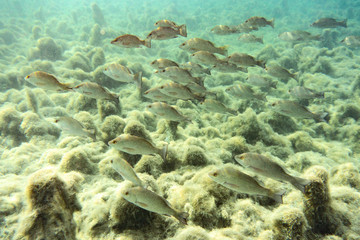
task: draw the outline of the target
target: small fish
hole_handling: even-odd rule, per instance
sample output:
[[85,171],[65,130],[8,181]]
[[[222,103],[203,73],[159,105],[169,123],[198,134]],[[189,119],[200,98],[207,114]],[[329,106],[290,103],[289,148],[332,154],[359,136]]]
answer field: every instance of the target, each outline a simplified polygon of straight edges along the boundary
[[207,51],[198,51],[190,55],[192,59],[196,62],[198,62],[201,64],[207,65],[209,66],[213,66],[220,62],[221,60],[218,59],[214,54]]
[[163,58],[159,58],[161,59],[157,59],[151,62],[150,64],[153,68],[158,70],[165,69],[167,67],[175,66],[178,67],[180,66],[175,62],[171,60]]
[[137,73],[135,74],[128,68],[127,67],[117,63],[113,63],[104,69],[103,73],[109,77],[117,81],[129,83],[135,83],[140,89],[142,85],[142,72]]
[[58,92],[63,91],[70,91],[73,89],[66,84],[64,84],[59,82],[56,77],[48,73],[41,71],[37,71],[28,75],[24,78],[25,80],[33,85],[47,90],[58,91]]
[[186,84],[186,88],[187,86],[191,91],[193,93],[196,95],[200,95],[199,96],[204,94],[208,94],[211,92],[208,92],[203,83],[202,80],[201,81],[197,82],[199,83],[193,82]]
[[249,87],[243,84],[239,84],[235,85],[226,89],[225,91],[240,98],[250,100],[255,99],[263,101],[266,101],[266,97],[264,94],[256,93]]
[[348,36],[346,37],[340,42],[347,46],[351,48],[356,48],[360,47],[360,36]]
[[292,78],[296,80],[297,80],[297,75],[294,73],[289,72],[288,70],[276,64],[272,64],[274,65],[268,66],[267,65],[265,69],[268,74],[274,77],[284,80],[289,80],[287,79]]
[[263,37],[256,37],[255,35],[251,34],[243,34],[237,39],[245,43],[259,43],[263,44]]
[[266,157],[262,155],[255,153],[243,153],[235,156],[235,160],[244,167],[248,168],[254,172],[273,179],[278,180],[290,182],[292,185],[304,193],[305,191],[305,186],[311,182],[306,179],[301,178],[290,175],[284,168],[277,163]]
[[121,47],[126,48],[140,48],[141,46],[145,46],[149,48],[151,48],[151,43],[150,39],[140,40],[137,36],[128,34],[126,34],[118,37],[111,41],[111,44]]
[[145,187],[143,183],[137,175],[131,165],[125,160],[119,157],[114,157],[116,158],[112,158],[110,161],[112,165],[113,169],[121,175],[123,179],[130,181],[136,185],[141,187]]
[[169,96],[161,92],[160,89],[161,86],[159,86],[150,89],[144,92],[144,96],[147,98],[157,101],[172,101],[178,99],[171,96]]
[[97,99],[101,99],[110,100],[115,102],[119,105],[119,96],[115,94],[110,92],[109,90],[94,82],[83,82],[73,88],[74,92],[75,91],[91,98]]
[[79,136],[84,136],[92,138],[95,142],[96,138],[95,131],[86,130],[85,128],[80,122],[73,118],[68,116],[63,116],[65,117],[59,117],[54,120],[57,126],[58,125],[60,129],[68,134]]
[[268,25],[274,28],[274,19],[268,20],[266,18],[257,16],[255,16],[246,20],[245,23],[246,24],[253,27],[266,27]]
[[179,46],[182,49],[190,52],[207,51],[207,52],[220,54],[226,56],[227,56],[228,50],[228,46],[217,47],[210,41],[199,38],[193,38],[186,41]]
[[219,62],[215,65],[214,65],[212,69],[215,70],[222,72],[231,73],[235,73],[241,71],[247,73],[248,71],[246,67],[242,67],[237,65],[237,64],[231,62],[223,61],[217,61]]
[[176,29],[184,28],[185,25],[185,29],[186,28],[185,24],[181,25],[177,25],[175,22],[168,20],[161,20],[157,21],[154,25],[157,27],[170,27]]
[[186,100],[196,99],[200,101],[204,98],[200,96],[195,94],[187,87],[177,83],[172,83],[174,82],[170,83],[167,83],[161,86],[160,87],[159,89],[162,93],[172,97],[175,97],[179,99]]
[[316,113],[312,113],[310,110],[296,102],[288,100],[278,100],[280,101],[273,102],[271,105],[272,110],[286,116],[293,117],[301,119],[313,119],[318,122],[325,122],[325,117],[326,117],[328,113],[322,113],[320,114]]
[[290,42],[306,41],[313,40],[320,40],[322,36],[318,35],[311,35],[309,32],[298,30],[295,31],[288,32],[284,32],[278,35],[279,39]]
[[249,84],[268,89],[271,88],[277,89],[276,88],[277,83],[276,81],[272,81],[271,79],[264,77],[260,75],[254,74],[249,74],[247,78],[246,79]]
[[236,26],[235,26],[237,30],[238,33],[249,33],[249,32],[258,30],[258,27],[252,26],[251,26],[245,23],[242,23],[240,24]]
[[271,198],[278,203],[282,203],[282,197],[283,193],[275,193],[271,190],[264,187],[257,181],[252,177],[238,170],[233,166],[228,165],[209,172],[208,175],[212,180],[219,184],[223,186],[239,193],[243,193],[253,195],[257,195],[266,196]]
[[164,79],[169,79],[175,82],[186,85],[187,84],[193,82],[197,82],[201,81],[196,77],[193,77],[189,71],[176,66],[173,66],[169,67],[164,68],[166,69],[157,70],[154,74]]
[[168,146],[166,143],[163,148],[158,148],[152,144],[152,143],[145,139],[144,138],[128,134],[123,134],[108,142],[109,146],[113,147],[118,150],[134,155],[142,155],[153,154],[155,153],[161,156],[164,161],[166,160]]
[[152,112],[152,113],[161,117],[167,120],[180,122],[185,121],[190,121],[187,117],[183,116],[180,112],[173,107],[166,103],[160,102],[153,102],[155,103],[148,104],[146,107],[148,111]]
[[178,29],[175,29],[171,27],[159,27],[148,34],[147,39],[160,40],[165,40],[170,39],[177,38],[178,35],[180,35],[184,37],[187,37],[187,34],[186,25],[182,25],[182,27]]
[[211,112],[222,113],[220,114],[225,114],[229,113],[233,115],[237,115],[238,112],[234,110],[228,108],[222,103],[216,100],[210,99],[205,99],[204,101],[200,103],[205,109]]
[[181,66],[184,69],[188,70],[192,75],[196,75],[200,76],[205,75],[211,75],[211,71],[210,68],[206,68],[202,66],[199,64],[192,62],[188,62],[181,64]]
[[332,18],[321,18],[310,25],[310,26],[318,28],[331,28],[342,27],[347,28],[347,19],[346,19],[342,21],[337,21],[336,19]]
[[317,92],[311,89],[305,87],[299,86],[297,86],[289,90],[289,92],[294,98],[301,99],[309,99],[320,98],[324,98],[324,92]]
[[256,60],[253,56],[243,53],[234,53],[232,54],[226,58],[226,60],[232,63],[234,63],[241,66],[251,67],[255,66],[259,66],[263,68],[265,67],[264,62],[260,60]]
[[168,216],[172,216],[176,218],[180,222],[186,225],[187,223],[188,213],[178,211],[172,208],[171,204],[167,200],[155,193],[147,189],[137,186],[138,187],[123,188],[120,193],[123,198],[139,207],[144,209],[148,211]]
[[236,27],[224,25],[218,25],[216,26],[210,30],[210,32],[218,35],[227,35],[237,33],[237,31]]

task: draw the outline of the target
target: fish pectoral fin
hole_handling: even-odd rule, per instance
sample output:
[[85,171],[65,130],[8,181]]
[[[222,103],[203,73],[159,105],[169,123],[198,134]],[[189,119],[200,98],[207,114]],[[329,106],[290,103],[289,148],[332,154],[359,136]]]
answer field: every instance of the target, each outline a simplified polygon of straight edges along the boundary
[[159,116],[165,116],[165,114],[163,113],[158,113]]
[[136,204],[144,208],[147,208],[149,206],[145,203],[136,201]]
[[132,152],[136,151],[135,150],[134,148],[126,147],[124,147],[124,150]]
[[224,184],[233,188],[236,188],[238,186],[236,185],[231,183],[225,182]]

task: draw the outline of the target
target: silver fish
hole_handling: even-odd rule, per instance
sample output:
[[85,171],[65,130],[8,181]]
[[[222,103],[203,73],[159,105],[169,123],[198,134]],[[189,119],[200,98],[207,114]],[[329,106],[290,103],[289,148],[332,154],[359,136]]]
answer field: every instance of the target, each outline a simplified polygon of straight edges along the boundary
[[92,82],[83,82],[73,88],[73,90],[91,98],[97,99],[101,99],[110,100],[115,102],[119,105],[119,96],[111,92],[107,89],[96,83]]
[[68,116],[63,116],[65,117],[59,117],[54,120],[57,126],[58,125],[60,129],[68,134],[79,136],[84,136],[92,138],[93,140],[97,140],[96,139],[95,131],[86,130],[85,128],[80,122],[73,118]]
[[55,91],[68,91],[73,89],[67,85],[59,82],[56,77],[48,73],[41,71],[36,71],[26,76],[24,79],[31,84],[43,89]]
[[143,187],[144,187],[144,185],[142,181],[139,178],[130,164],[125,160],[119,157],[115,157],[110,160],[112,166],[114,170],[120,174],[123,178],[123,179],[131,181],[133,183],[138,186]]
[[249,87],[245,85],[241,84],[236,84],[238,85],[235,85],[226,89],[225,91],[231,94],[241,98],[250,100],[255,99],[263,101],[266,101],[266,97],[264,94],[256,93]]
[[159,116],[168,120],[181,122],[184,121],[189,121],[191,120],[181,114],[180,112],[173,107],[167,104],[168,103],[158,102],[153,102],[155,103],[148,104],[146,107],[147,110]]
[[324,92],[317,92],[311,89],[305,87],[299,86],[297,86],[289,90],[290,95],[294,97],[294,98],[301,99],[309,99],[320,98],[324,98]]
[[140,89],[142,85],[142,72],[137,73],[135,74],[128,68],[127,67],[117,63],[113,63],[104,69],[103,73],[109,77],[117,81],[128,83],[135,83]]

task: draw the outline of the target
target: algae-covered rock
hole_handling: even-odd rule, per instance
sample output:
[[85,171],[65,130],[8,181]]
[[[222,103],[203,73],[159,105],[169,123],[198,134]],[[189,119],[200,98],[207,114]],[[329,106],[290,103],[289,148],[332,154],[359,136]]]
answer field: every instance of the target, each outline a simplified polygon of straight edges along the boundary
[[275,235],[275,240],[285,240],[289,239],[296,240],[301,240],[305,238],[305,234],[306,220],[303,212],[299,209],[292,207],[286,206],[282,206],[274,211],[272,218],[272,224],[274,229]]
[[100,25],[101,26],[106,26],[106,22],[103,14],[101,9],[100,8],[96,3],[92,3],[91,6],[92,11],[92,15],[94,22]]
[[62,47],[57,44],[52,38],[48,37],[46,37],[38,39],[36,48],[31,49],[28,56],[29,59],[34,59],[38,58],[46,60],[54,61],[59,60],[62,58],[62,51],[63,53]]
[[185,156],[183,160],[183,164],[185,165],[196,166],[204,166],[208,164],[209,162],[209,160],[205,154],[204,150],[201,148],[197,146],[189,146],[187,149],[186,153],[185,151]]
[[95,24],[91,30],[90,34],[89,43],[91,45],[97,46],[101,45],[102,40],[101,29],[99,25],[97,24]]
[[290,141],[295,152],[313,151],[318,152],[322,152],[322,149],[321,149],[317,147],[316,146],[311,137],[309,134],[303,131],[298,131],[288,136],[288,138]]
[[74,70],[78,68],[81,69],[86,72],[91,72],[92,69],[91,66],[89,59],[85,56],[79,52],[77,52],[65,62],[65,65],[67,68],[74,69]]
[[106,143],[112,139],[113,139],[120,135],[124,132],[125,125],[125,121],[120,117],[115,115],[110,115],[105,118],[100,128],[100,129],[102,133],[102,137],[104,141]]
[[93,164],[89,159],[91,158],[90,155],[85,152],[81,147],[77,147],[65,153],[62,158],[60,164],[60,169],[65,172],[77,171],[86,174],[95,174],[97,171],[96,165]]
[[114,102],[103,100],[98,100],[97,103],[98,110],[100,117],[101,120],[103,120],[108,116],[112,115],[121,114],[121,105]]
[[333,184],[347,186],[360,190],[360,175],[359,170],[355,167],[353,163],[345,163],[340,165],[339,165],[332,169],[331,172],[331,181],[329,181]]
[[13,33],[8,29],[1,29],[0,32],[0,39],[2,39],[5,44],[9,45],[15,42],[15,38]]
[[67,184],[57,173],[55,169],[41,169],[30,176],[28,184],[26,188],[26,198],[28,205],[25,216],[21,221],[18,230],[17,239],[56,239],[61,240],[76,239],[76,225],[73,219],[73,213],[81,209],[76,197],[76,187],[73,185],[81,179],[77,176],[72,180],[73,184]]
[[24,133],[23,129],[20,126],[23,119],[22,115],[17,111],[13,108],[9,107],[5,108],[0,111],[0,127],[1,137],[6,138],[8,142],[8,144],[12,146],[16,146],[20,144],[22,141],[26,139]]

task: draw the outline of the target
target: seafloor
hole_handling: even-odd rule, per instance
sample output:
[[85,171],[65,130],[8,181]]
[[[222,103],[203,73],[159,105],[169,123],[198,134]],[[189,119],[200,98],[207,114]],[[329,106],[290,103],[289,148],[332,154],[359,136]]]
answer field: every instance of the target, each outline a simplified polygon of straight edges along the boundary
[[[61,1],[1,1],[0,38],[0,141],[0,239],[117,239],[121,240],[156,239],[227,239],[360,239],[360,176],[359,172],[360,134],[360,53],[358,49],[345,46],[339,42],[346,36],[359,34],[360,8],[357,1],[283,1],[191,1],[187,2],[133,1],[96,2],[102,12],[97,12],[88,1],[67,2]],[[113,62],[121,63],[136,72],[142,71],[145,89],[164,83],[162,79],[155,77],[149,63],[158,58],[168,58],[180,63],[188,61],[190,54],[178,47],[185,39],[199,37],[213,41],[217,46],[229,45],[229,53],[245,52],[269,63],[274,62],[298,74],[298,80],[278,81],[277,89],[264,89],[268,102],[243,100],[227,94],[225,88],[246,81],[247,73],[222,73],[214,71],[204,82],[210,92],[216,93],[217,99],[230,108],[240,110],[236,116],[205,111],[197,101],[177,101],[172,103],[192,122],[169,122],[146,111],[145,107],[151,100],[141,97],[135,85],[119,83],[103,74],[104,67]],[[265,197],[238,194],[215,183],[206,174],[222,164],[231,164],[238,169],[242,169],[234,160],[233,156],[250,151],[260,153],[280,163],[295,175],[312,180],[306,196],[290,185],[249,173],[275,191],[286,190],[282,204],[276,204]],[[123,199],[118,191],[124,179],[111,168],[110,159],[119,155],[131,163],[141,179],[154,191],[168,200],[174,208],[189,213],[188,225],[182,225],[176,219],[143,210]],[[55,75],[60,81],[74,85],[87,81],[97,82],[120,96],[120,108],[110,101],[92,99],[74,92],[58,93],[37,88],[25,82],[24,77],[35,71],[44,71]],[[280,99],[291,99],[287,91],[300,82],[305,86],[325,93],[325,98],[308,101],[309,110],[329,112],[328,122],[316,122],[311,119],[297,119],[281,115],[271,110],[268,104]],[[169,19],[188,26],[188,36],[164,41],[152,41],[152,48],[124,49],[111,45],[110,41],[121,34],[130,33],[144,38],[154,28],[154,23],[161,19]],[[159,146],[169,141],[169,153],[165,162],[157,155],[134,156],[122,153],[108,146],[106,142],[123,133],[146,136]],[[275,19],[275,28],[265,27],[253,34],[264,37],[264,44],[248,44],[237,41],[238,35],[216,36],[209,31],[216,25],[238,25],[248,18],[257,15]],[[52,118],[69,115],[75,118],[87,128],[96,131],[98,140],[65,134],[51,122]],[[323,40],[292,43],[284,42],[277,37],[279,33],[300,29],[321,35]],[[308,26],[322,16],[348,20],[348,28],[316,29]],[[248,72],[269,76],[260,67],[252,67]]]

